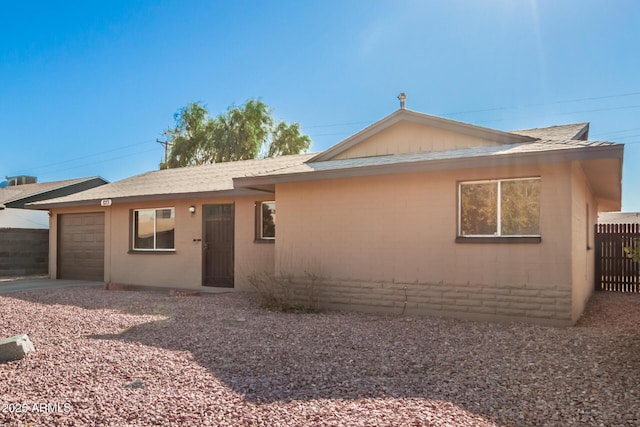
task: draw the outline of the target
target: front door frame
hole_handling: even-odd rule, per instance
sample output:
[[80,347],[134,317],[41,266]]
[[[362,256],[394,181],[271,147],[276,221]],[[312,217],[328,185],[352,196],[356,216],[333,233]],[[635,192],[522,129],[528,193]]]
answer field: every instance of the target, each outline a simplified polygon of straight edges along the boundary
[[[235,269],[235,203],[220,203],[204,204],[202,207],[202,258],[202,286],[213,287],[220,287],[233,288],[235,280],[234,267]],[[215,243],[208,241],[207,226],[208,209],[217,206],[231,206],[230,224],[229,224],[231,236],[231,253],[229,271],[229,275],[217,280],[211,280],[207,274],[209,263],[212,262],[212,254],[215,248],[210,246]],[[217,248],[223,250],[229,248]]]

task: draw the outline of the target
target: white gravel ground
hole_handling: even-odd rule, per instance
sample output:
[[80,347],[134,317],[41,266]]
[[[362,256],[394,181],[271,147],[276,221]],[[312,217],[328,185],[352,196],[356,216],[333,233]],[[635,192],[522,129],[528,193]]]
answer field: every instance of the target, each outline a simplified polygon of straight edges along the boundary
[[0,337],[28,333],[37,351],[21,361],[0,364],[0,426],[123,426],[127,425],[190,426],[601,426],[640,426],[640,294],[596,293],[578,327],[556,328],[516,324],[497,324],[430,318],[411,318],[342,313],[284,314],[264,311],[247,295],[170,296],[165,292],[108,291],[92,288],[69,288],[0,295]]

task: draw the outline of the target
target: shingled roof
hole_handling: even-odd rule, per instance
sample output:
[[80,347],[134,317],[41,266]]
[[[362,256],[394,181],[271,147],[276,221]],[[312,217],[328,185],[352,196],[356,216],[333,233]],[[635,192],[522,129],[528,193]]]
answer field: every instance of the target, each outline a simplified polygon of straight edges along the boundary
[[540,128],[510,131],[512,133],[537,138],[543,140],[564,140],[568,139],[577,140],[588,140],[589,122],[579,123],[553,126]]
[[240,189],[234,187],[232,178],[276,172],[303,163],[310,158],[313,154],[302,154],[270,158],[220,163],[198,166],[152,171],[79,193],[59,198],[31,204],[30,206],[39,209],[46,209],[53,206],[78,205],[94,204],[103,199],[112,199],[112,201],[153,199],[152,200],[172,199],[192,197],[196,194],[227,195],[239,195],[261,193],[254,190],[244,188]]

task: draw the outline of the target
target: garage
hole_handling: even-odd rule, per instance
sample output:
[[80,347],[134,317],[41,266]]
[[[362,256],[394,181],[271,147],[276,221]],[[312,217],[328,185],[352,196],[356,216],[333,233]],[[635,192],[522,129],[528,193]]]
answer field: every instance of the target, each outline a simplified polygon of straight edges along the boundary
[[70,279],[100,281],[104,281],[104,213],[83,213],[79,214],[63,214],[58,216],[58,252],[57,279]]

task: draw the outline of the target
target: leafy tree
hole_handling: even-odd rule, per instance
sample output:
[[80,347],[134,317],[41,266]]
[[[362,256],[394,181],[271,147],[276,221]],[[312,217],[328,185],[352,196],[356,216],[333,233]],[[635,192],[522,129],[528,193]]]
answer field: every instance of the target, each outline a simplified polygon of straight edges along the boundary
[[284,155],[297,154],[308,149],[310,145],[310,139],[305,135],[300,135],[300,125],[296,123],[289,124],[284,122],[279,122],[273,129],[273,138],[268,150],[267,157],[272,157]]
[[161,163],[161,169],[181,167],[198,165],[210,163],[214,160],[212,147],[213,141],[211,137],[214,127],[214,122],[208,117],[208,113],[205,107],[198,103],[191,103],[174,113],[175,127],[167,129],[164,133],[168,140],[171,146],[170,155],[166,163]]
[[214,118],[209,117],[206,107],[200,103],[191,103],[174,114],[175,127],[167,129],[164,133],[171,147],[167,162],[160,165],[161,169],[198,165],[302,153],[309,149],[311,141],[307,135],[301,134],[299,124],[275,120],[272,115],[272,109],[260,100],[251,99],[240,107],[232,106],[224,113]]

